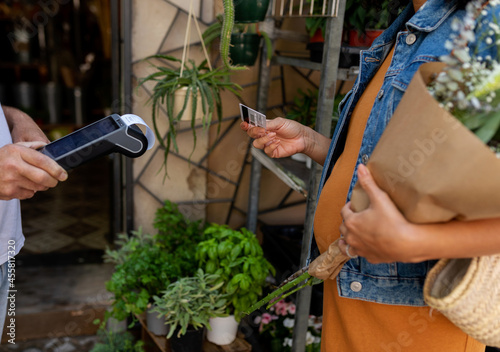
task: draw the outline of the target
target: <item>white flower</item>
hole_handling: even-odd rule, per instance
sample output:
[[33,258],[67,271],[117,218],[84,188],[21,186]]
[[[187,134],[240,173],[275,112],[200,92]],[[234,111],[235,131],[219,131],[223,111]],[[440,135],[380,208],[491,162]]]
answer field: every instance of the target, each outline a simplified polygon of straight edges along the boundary
[[312,336],[311,332],[307,331],[306,338],[306,345],[309,345],[314,343],[315,339],[313,335]]
[[444,45],[445,49],[450,50],[450,51],[453,50],[454,46],[452,41],[448,40],[446,40]]
[[500,30],[500,27],[497,23],[491,22],[487,25],[489,25],[489,27],[493,29],[493,31],[497,32],[497,34]]
[[470,30],[468,31],[463,31],[462,34],[463,38],[468,41],[470,42],[474,42],[475,38],[474,32]]
[[451,24],[451,29],[454,31],[459,31],[461,26],[460,27],[461,23],[461,22],[458,18],[454,18]]
[[294,326],[294,320],[289,318],[285,318],[283,322],[283,325],[287,328],[288,328],[292,329]]
[[283,347],[292,347],[292,344],[293,340],[291,338],[285,337],[283,343]]
[[488,74],[481,84],[472,92],[473,96],[477,97],[486,96],[489,92],[494,91],[500,89],[500,65],[495,65],[491,72],[488,73]]
[[449,90],[453,92],[457,91],[459,88],[459,87],[458,83],[451,81],[453,82],[448,82],[447,85],[446,85]]
[[476,97],[472,97],[470,101],[473,107],[478,110],[481,108],[481,105],[479,101]]

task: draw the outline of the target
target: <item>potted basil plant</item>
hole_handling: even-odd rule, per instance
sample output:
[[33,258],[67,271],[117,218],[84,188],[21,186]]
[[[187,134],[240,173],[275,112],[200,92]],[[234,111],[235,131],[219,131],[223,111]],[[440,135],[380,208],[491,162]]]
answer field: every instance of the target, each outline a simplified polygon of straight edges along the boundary
[[117,248],[112,250],[108,248],[104,260],[115,264],[115,269],[110,280],[106,283],[106,287],[115,297],[110,315],[118,320],[125,320],[130,314],[134,316],[146,312],[148,330],[157,335],[166,335],[167,331],[163,320],[157,321],[157,314],[150,312],[154,302],[153,296],[158,295],[166,288],[168,284],[186,276],[193,276],[198,268],[195,262],[194,254],[197,243],[202,241],[204,228],[201,221],[190,221],[179,210],[176,204],[167,200],[163,206],[157,209],[153,227],[159,232],[155,235],[145,234],[140,230],[129,235],[125,234],[118,235],[118,239],[115,243]]
[[[181,276],[181,263],[177,260],[176,255],[159,246],[155,236],[144,234],[139,230],[131,235],[121,234],[117,243],[120,248],[112,250],[107,249],[104,261],[116,264],[111,279],[106,282],[106,289],[115,295],[109,315],[119,321],[125,320],[131,315],[135,320],[135,316],[147,311],[153,301],[153,296],[160,293],[172,281]],[[152,329],[149,327],[152,332],[158,335],[165,335],[166,331]]]
[[[232,320],[232,335],[223,337],[224,344],[228,344],[235,340],[238,324],[244,313],[262,294],[268,275],[275,275],[275,270],[269,262],[264,258],[263,251],[255,235],[249,231],[243,228],[239,231],[234,230],[225,225],[210,224],[205,231],[206,240],[197,245],[196,256],[200,266],[204,271],[217,277],[217,284],[224,283],[221,287],[221,292],[227,295],[228,304],[226,313],[231,316],[226,319]],[[222,344],[219,339],[219,335],[214,330],[207,333],[207,339],[212,342]],[[214,321],[214,325],[219,324]]]

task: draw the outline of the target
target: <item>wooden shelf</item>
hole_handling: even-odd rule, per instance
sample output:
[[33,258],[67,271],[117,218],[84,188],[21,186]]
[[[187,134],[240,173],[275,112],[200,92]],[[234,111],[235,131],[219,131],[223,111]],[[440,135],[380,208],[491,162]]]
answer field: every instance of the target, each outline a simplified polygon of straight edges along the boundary
[[141,316],[136,316],[140,323],[142,327],[141,332],[141,338],[143,342],[144,340],[145,346],[145,351],[151,351],[155,350],[155,348],[151,348],[151,342],[156,348],[156,351],[166,352],[170,352],[170,347],[167,339],[163,336],[158,336],[152,333],[147,327],[146,319],[145,314],[139,315]]

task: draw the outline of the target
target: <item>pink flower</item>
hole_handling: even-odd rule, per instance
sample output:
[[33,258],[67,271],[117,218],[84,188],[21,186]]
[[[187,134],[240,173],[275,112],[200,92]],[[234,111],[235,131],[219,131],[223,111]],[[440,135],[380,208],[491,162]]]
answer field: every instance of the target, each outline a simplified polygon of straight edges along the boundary
[[291,314],[295,314],[296,312],[296,307],[292,302],[288,307],[288,312]]
[[286,316],[288,314],[288,310],[287,306],[283,306],[279,311],[277,309],[277,314],[281,315],[282,316]]
[[289,303],[287,303],[283,300],[280,300],[279,302],[275,304],[275,311],[277,315],[286,316],[288,313],[288,309]]
[[272,316],[268,313],[263,313],[262,315],[262,319],[261,323],[265,325],[270,323],[272,319]]
[[287,305],[285,301],[283,300],[281,300],[274,305],[274,306],[276,310],[277,311],[281,311],[284,307],[285,309]]

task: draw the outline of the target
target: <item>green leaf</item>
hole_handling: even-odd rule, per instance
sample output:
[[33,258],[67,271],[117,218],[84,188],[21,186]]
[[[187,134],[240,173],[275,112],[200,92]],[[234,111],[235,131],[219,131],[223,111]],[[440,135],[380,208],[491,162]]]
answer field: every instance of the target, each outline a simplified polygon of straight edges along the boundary
[[484,117],[486,121],[482,126],[475,131],[476,136],[480,139],[485,143],[488,143],[498,131],[500,126],[500,111],[496,111],[491,113]]

